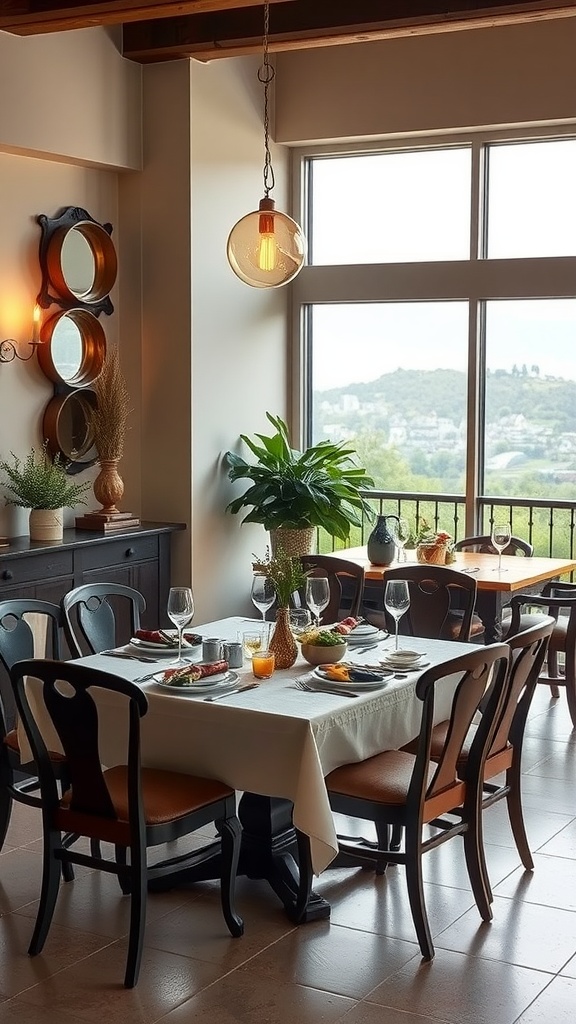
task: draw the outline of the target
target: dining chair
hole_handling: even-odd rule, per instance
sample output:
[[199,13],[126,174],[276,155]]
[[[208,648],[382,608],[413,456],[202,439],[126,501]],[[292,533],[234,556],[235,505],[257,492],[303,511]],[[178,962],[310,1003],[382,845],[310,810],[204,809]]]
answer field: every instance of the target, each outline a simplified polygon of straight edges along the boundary
[[[540,624],[508,637],[506,642],[511,650],[511,662],[505,685],[504,696],[496,728],[485,759],[482,778],[482,810],[505,798],[512,832],[522,863],[527,870],[533,870],[534,864],[527,838],[524,821],[521,790],[521,765],[523,741],[526,721],[539,675],[546,656],[548,644],[554,625],[553,616],[542,617]],[[430,752],[431,759],[438,763],[448,739],[449,722],[445,721],[433,727]],[[467,762],[478,725],[472,724],[457,761],[457,771],[461,778],[466,778]],[[489,782],[502,773],[506,773],[502,782]],[[486,887],[491,894],[489,881],[486,877]]]
[[[116,873],[131,901],[128,947],[124,986],[131,989],[138,980],[145,928],[147,885],[150,880],[166,876],[182,868],[182,857],[148,866],[146,849],[184,837],[213,822],[221,837],[221,899],[223,914],[230,933],[235,937],[243,934],[243,922],[234,909],[235,880],[240,847],[241,827],[236,815],[235,791],[218,780],[140,766],[140,721],[148,711],[148,699],[140,687],[120,677],[71,662],[32,659],[17,663],[10,672],[16,701],[38,768],[41,791],[44,846],[41,896],[35,925],[28,952],[32,957],[43,951],[58,896],[60,861]],[[103,771],[97,701],[109,695],[118,703],[118,713],[127,715],[126,761]],[[44,705],[66,755],[71,787],[61,796],[58,791],[53,766],[29,699],[25,676],[40,682]],[[112,860],[81,853],[62,845],[61,832],[71,831],[91,839],[112,844],[124,854]]]
[[[17,711],[9,673],[14,664],[22,660],[33,658],[37,652],[38,637],[45,637],[44,647],[46,653],[57,659],[61,658],[61,639],[63,618],[60,606],[49,602],[32,599],[15,599],[0,602],[0,851],[3,846],[9,825],[14,801],[41,808],[41,797],[32,795],[38,791],[39,785],[37,766],[33,760],[22,761],[17,726]],[[67,786],[67,769],[65,759],[59,752],[50,752],[55,775],[61,785]],[[64,876],[69,881],[73,876],[73,870],[69,865],[63,866]],[[67,837],[67,841],[72,841],[74,837]]]
[[548,646],[545,668],[545,674],[539,675],[538,682],[549,686],[553,697],[557,699],[560,695],[560,687],[565,687],[568,707],[573,727],[576,730],[576,584],[552,582],[545,585],[541,595],[523,594],[516,594],[511,601],[511,613],[510,628],[506,638],[520,629],[525,620],[524,607],[540,608],[543,615],[552,615],[554,623]]
[[340,559],[331,555],[303,555],[300,559],[305,570],[310,570],[311,575],[326,576],[329,582],[330,596],[329,604],[323,612],[321,618],[323,622],[334,623],[344,616],[358,616],[361,608],[364,588],[364,570],[361,566],[346,559]]
[[145,599],[138,590],[117,583],[88,583],[73,589],[64,596],[61,603],[64,617],[64,632],[73,657],[81,657],[87,654],[96,654],[115,647],[129,640],[140,627],[140,619],[146,607]]
[[[474,551],[480,553],[498,554],[492,542],[491,536],[477,536],[475,537],[467,537],[454,543],[454,551]],[[509,545],[501,552],[505,555],[518,555],[532,558],[534,551],[532,544],[516,536],[511,536]]]
[[[380,873],[388,863],[404,864],[410,905],[422,956],[427,960],[433,959],[434,949],[425,905],[422,874],[422,855],[457,835],[463,836],[467,867],[475,900],[483,921],[491,920],[492,914],[482,842],[480,802],[484,760],[495,730],[502,703],[510,656],[509,647],[503,643],[475,648],[468,653],[428,668],[416,681],[416,696],[423,703],[416,754],[405,750],[387,750],[363,761],[339,766],[326,777],[326,784],[332,811],[372,822],[376,825],[377,845],[360,839],[350,841],[339,837],[339,851],[354,863],[372,865]],[[451,706],[448,739],[436,764],[430,756],[435,697],[438,689],[454,685],[455,675],[457,680]],[[486,708],[477,729],[467,758],[465,778],[458,776],[457,765],[464,742],[491,678],[493,682]],[[403,849],[393,850],[390,845],[391,828],[402,829],[404,837]]]
[[[473,551],[497,555],[497,552],[492,542],[491,536],[468,537],[456,542],[454,546],[454,551]],[[534,552],[533,545],[527,541],[516,536],[512,536],[508,545],[502,553],[506,555],[525,557],[532,557]],[[541,617],[528,612],[523,612],[522,631],[539,623]],[[507,606],[502,613],[502,624],[504,639],[510,627],[510,610]],[[483,631],[482,621],[475,612],[473,618],[473,628],[478,634]]]
[[[400,634],[463,641],[468,641],[484,630],[483,624],[478,628],[473,628],[473,615],[478,584],[473,576],[444,566],[429,564],[416,565],[405,565],[387,570],[384,581],[384,587],[389,580],[404,579],[408,581],[411,605],[400,621]],[[392,619],[387,617],[387,628],[393,628]],[[459,607],[455,610],[456,601]]]

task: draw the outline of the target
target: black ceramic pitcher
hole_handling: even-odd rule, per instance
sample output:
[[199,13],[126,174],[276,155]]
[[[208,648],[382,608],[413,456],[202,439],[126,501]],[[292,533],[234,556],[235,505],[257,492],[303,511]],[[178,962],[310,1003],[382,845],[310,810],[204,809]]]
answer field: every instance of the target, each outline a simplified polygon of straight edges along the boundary
[[394,538],[387,525],[387,520],[396,520],[398,523],[398,516],[392,515],[378,515],[376,523],[367,541],[367,554],[371,563],[375,565],[390,565],[394,560],[396,549]]

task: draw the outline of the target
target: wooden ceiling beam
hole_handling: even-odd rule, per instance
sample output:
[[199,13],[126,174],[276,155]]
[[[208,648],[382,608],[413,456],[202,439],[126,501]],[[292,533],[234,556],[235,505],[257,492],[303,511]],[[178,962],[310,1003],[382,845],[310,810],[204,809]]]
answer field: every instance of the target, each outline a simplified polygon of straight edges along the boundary
[[[271,52],[355,43],[382,39],[571,17],[576,15],[576,0],[525,0],[512,4],[494,0],[450,0],[448,12],[446,0],[395,0],[384,5],[381,0],[334,0],[330,3],[313,3],[308,0],[293,0],[271,11],[269,42]],[[125,57],[143,63],[191,57],[204,61],[220,58],[259,53],[262,49],[262,7],[249,10],[236,10],[127,25],[124,30],[123,53]]]
[[[107,25],[122,24],[175,17],[201,15],[215,11],[224,12],[242,8],[262,7],[262,0],[166,0],[162,2],[154,0],[103,0],[99,2],[86,1],[58,2],[27,0],[2,0],[0,12],[0,29],[18,35],[30,35]],[[271,5],[288,3],[292,0],[270,0]]]

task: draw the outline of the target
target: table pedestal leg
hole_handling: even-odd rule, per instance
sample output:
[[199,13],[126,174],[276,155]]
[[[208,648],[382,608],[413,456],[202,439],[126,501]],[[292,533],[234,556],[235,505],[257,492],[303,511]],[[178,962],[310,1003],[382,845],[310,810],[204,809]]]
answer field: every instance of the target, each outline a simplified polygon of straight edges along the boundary
[[[243,832],[238,874],[255,879],[265,879],[282,902],[289,918],[297,924],[330,917],[330,904],[311,890],[311,869],[304,855],[299,857],[297,836],[292,823],[292,806],[291,801],[244,792],[239,804],[239,817],[243,827]],[[199,851],[173,859],[168,863],[175,868],[169,875],[149,882],[150,891],[160,891],[204,880],[219,878],[220,871],[220,845],[218,841]],[[300,877],[299,863],[305,873]]]

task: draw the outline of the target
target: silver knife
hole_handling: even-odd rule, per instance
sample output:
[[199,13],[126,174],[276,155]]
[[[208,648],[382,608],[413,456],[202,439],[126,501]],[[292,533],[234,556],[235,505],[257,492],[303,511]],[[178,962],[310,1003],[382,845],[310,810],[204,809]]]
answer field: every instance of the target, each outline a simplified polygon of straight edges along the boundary
[[144,662],[152,664],[158,664],[157,658],[154,658],[136,655],[131,654],[114,650],[99,651],[99,653],[108,657],[114,657],[128,660],[132,660],[140,662]]
[[258,687],[260,683],[255,682],[231,689],[219,694],[206,696],[203,699],[208,702],[214,702],[234,694],[244,692]]

